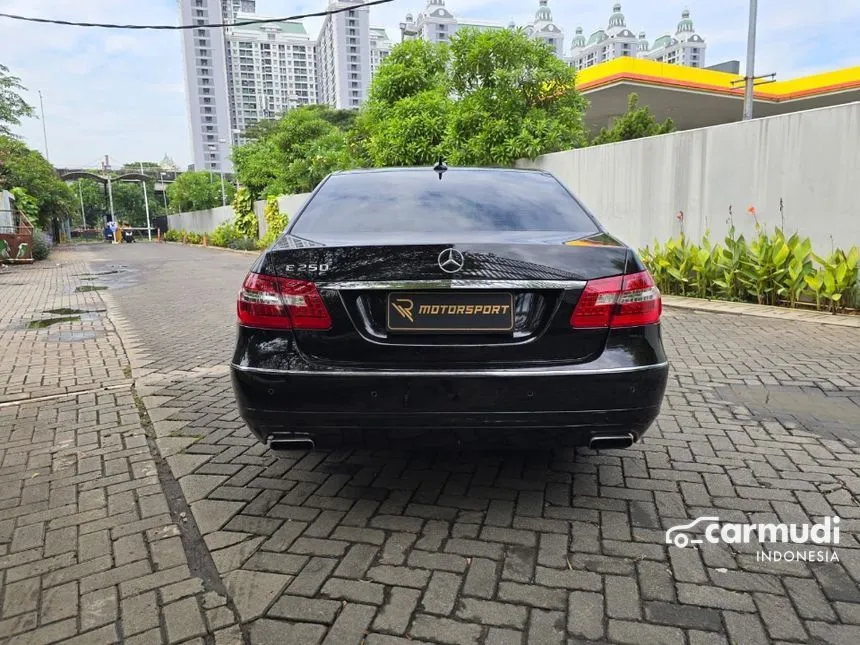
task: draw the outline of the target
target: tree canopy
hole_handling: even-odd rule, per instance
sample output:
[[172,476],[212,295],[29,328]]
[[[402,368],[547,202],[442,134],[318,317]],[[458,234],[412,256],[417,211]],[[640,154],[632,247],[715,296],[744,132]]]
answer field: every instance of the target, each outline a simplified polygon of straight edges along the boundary
[[[182,173],[168,186],[167,193],[171,207],[177,211],[189,211],[209,209],[222,205],[221,182],[220,175],[204,171]],[[231,203],[236,188],[230,183],[225,181],[224,185],[227,203]],[[149,204],[152,208],[152,199]]]
[[74,196],[68,185],[59,179],[53,167],[40,153],[27,147],[23,142],[6,135],[0,135],[0,189],[10,190],[20,188],[33,198],[38,208],[37,223],[42,227],[46,227],[52,218],[69,216],[74,208]]
[[233,157],[239,180],[257,197],[309,191],[331,171],[360,167],[429,165],[443,156],[452,164],[510,166],[518,159],[583,145],[587,142],[582,117],[586,102],[573,87],[575,73],[544,44],[519,31],[504,30],[487,32],[464,29],[455,34],[450,46],[413,39],[395,46],[374,77],[367,101],[358,112],[338,111],[319,106],[291,109],[278,120],[260,123],[245,134],[253,140],[233,150]]
[[305,192],[309,191],[328,174],[335,170],[352,167],[353,163],[347,144],[347,134],[336,123],[350,125],[353,119],[322,106],[307,106],[291,110],[276,121],[270,121],[250,132],[257,138],[245,145],[234,149],[233,156],[239,182],[248,188],[255,197]]
[[635,139],[673,132],[675,128],[673,121],[669,119],[660,124],[648,106],[639,106],[639,96],[632,92],[628,98],[628,108],[626,113],[615,120],[611,128],[602,128],[598,135],[592,140],[592,145],[598,145]]
[[20,119],[33,116],[34,110],[18,93],[25,88],[21,84],[19,78],[9,74],[9,68],[4,65],[0,64],[0,135],[13,136],[8,126],[20,125]]

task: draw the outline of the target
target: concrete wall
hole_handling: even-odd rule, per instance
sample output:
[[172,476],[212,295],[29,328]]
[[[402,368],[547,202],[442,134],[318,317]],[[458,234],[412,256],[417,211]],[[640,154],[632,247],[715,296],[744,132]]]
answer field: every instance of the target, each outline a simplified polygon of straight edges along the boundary
[[754,221],[747,208],[756,206],[758,219],[769,228],[781,224],[780,205],[782,201],[785,229],[811,238],[817,253],[829,253],[833,244],[847,248],[860,242],[860,102],[840,106],[711,127],[638,140],[546,155],[532,161],[520,161],[519,167],[538,167],[552,172],[574,192],[617,237],[638,248],[680,233],[679,211],[683,211],[687,235],[697,239],[709,228],[713,239],[721,239],[727,231],[730,206],[737,230],[748,235],[754,232]]
[[233,218],[234,214],[233,210],[231,206],[223,206],[212,209],[198,211],[186,212],[168,216],[168,223],[171,230],[183,230],[203,234],[208,234],[215,230],[218,225]]
[[[202,234],[214,231],[217,226],[233,218],[234,214],[232,206],[226,206],[213,209],[188,212],[168,216],[168,223],[171,230],[183,230]],[[278,202],[280,211],[292,217],[306,201],[310,193],[283,195],[278,198]],[[259,200],[254,203],[254,211],[258,218],[259,226],[259,234],[261,238],[266,234],[266,225],[264,212],[266,200]]]

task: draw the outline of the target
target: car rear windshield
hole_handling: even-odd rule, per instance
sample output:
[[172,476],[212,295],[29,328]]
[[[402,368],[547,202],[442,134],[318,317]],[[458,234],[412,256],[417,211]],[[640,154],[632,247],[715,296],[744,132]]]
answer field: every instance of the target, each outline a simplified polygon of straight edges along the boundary
[[448,170],[440,181],[437,173],[429,169],[403,171],[351,173],[331,176],[297,219],[290,232],[298,236],[325,233],[442,233],[462,231],[558,231],[588,233],[599,231],[594,222],[573,197],[551,176],[536,172]]

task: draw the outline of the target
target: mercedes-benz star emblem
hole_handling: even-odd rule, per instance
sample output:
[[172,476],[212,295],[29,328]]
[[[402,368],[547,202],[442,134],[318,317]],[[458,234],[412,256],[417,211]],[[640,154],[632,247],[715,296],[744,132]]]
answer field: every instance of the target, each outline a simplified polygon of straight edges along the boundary
[[449,248],[441,252],[438,258],[438,263],[441,269],[447,273],[455,273],[461,270],[465,263],[464,255],[459,251],[453,248]]

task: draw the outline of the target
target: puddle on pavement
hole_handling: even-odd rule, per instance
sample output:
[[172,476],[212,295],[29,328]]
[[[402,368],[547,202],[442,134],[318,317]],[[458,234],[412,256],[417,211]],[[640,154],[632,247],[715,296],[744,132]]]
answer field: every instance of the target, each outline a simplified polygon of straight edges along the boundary
[[120,269],[114,269],[114,270],[98,272],[94,272],[86,274],[78,274],[77,277],[81,277],[83,279],[94,279],[98,276],[110,275],[120,273]]
[[820,389],[791,386],[734,386],[717,388],[718,393],[723,399],[746,407],[755,418],[772,418],[797,424],[803,429],[816,435],[858,441],[860,437],[856,420],[860,417],[860,407],[846,396],[834,391],[828,393]]
[[59,308],[55,309],[46,310],[44,313],[61,316],[65,316],[81,314],[102,313],[106,311],[105,309],[92,310],[88,310],[68,308]]
[[107,290],[108,288],[107,286],[93,285],[85,285],[79,286],[75,289],[76,292],[81,293],[94,291]]
[[27,324],[29,329],[40,329],[48,327],[52,325],[68,322],[77,322],[81,320],[81,316],[75,315],[77,316],[68,316],[49,318],[31,321]]

